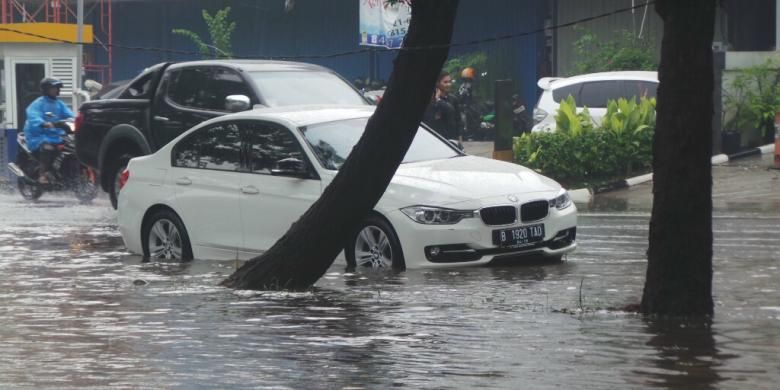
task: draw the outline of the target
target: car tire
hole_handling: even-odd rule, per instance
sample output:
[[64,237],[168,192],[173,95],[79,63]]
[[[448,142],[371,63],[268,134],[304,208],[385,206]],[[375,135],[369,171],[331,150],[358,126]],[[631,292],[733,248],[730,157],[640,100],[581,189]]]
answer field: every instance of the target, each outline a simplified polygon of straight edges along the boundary
[[130,154],[124,154],[111,165],[107,173],[110,180],[108,188],[109,195],[112,207],[117,210],[118,204],[119,189],[118,185],[122,172],[126,169],[129,162],[134,156]]
[[172,211],[167,209],[163,209],[156,212],[143,224],[141,234],[142,246],[144,258],[149,260],[186,261],[192,260],[193,256],[190,241],[185,226],[179,217]]
[[401,270],[405,269],[405,261],[400,243],[392,226],[384,219],[376,215],[371,215],[361,225],[356,235],[350,239],[345,249],[345,255],[348,267],[352,269],[358,268],[363,269],[390,269]]

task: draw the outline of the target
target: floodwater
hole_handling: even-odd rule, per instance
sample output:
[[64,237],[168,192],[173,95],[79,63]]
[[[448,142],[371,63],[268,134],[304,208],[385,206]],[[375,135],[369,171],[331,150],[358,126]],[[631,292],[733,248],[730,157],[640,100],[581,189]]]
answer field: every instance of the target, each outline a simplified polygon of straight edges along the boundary
[[134,388],[164,389],[231,388],[349,389],[370,388],[478,388],[501,389],[591,388],[774,389],[780,381],[780,244],[780,210],[720,209],[715,213],[715,317],[711,324],[650,321],[618,309],[639,302],[644,281],[649,209],[611,196],[581,209],[578,235],[579,249],[560,264],[529,263],[516,266],[407,271],[395,274],[345,273],[343,265],[335,264],[311,291],[302,293],[232,291],[217,286],[235,267],[231,262],[145,263],[124,251],[113,212],[105,199],[84,207],[69,199],[49,197],[33,208],[17,195],[0,195],[0,388]]

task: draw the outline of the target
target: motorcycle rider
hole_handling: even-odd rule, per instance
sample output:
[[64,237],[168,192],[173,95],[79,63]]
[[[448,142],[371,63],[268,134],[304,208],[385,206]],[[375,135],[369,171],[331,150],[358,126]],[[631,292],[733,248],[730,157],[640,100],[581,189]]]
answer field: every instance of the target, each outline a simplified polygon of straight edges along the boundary
[[465,106],[473,104],[473,84],[475,80],[475,69],[471,67],[467,67],[462,70],[461,75],[461,84],[458,90],[458,98],[461,104]]
[[460,122],[463,127],[463,133],[470,137],[475,137],[475,132],[479,126],[479,112],[473,94],[474,85],[476,76],[476,72],[474,68],[470,67],[466,67],[461,71],[460,78],[460,85],[457,92],[457,98],[460,105]]
[[62,137],[66,131],[54,126],[56,122],[73,118],[75,114],[58,97],[64,82],[54,78],[44,78],[40,83],[42,96],[33,101],[26,109],[26,122],[24,128],[24,133],[27,147],[40,163],[38,183],[43,184],[48,184],[51,173],[51,167],[58,154],[58,145],[63,143]]
[[525,101],[517,94],[512,95],[513,125],[513,136],[518,136],[526,133],[530,133],[533,125],[533,120],[530,111],[526,108]]

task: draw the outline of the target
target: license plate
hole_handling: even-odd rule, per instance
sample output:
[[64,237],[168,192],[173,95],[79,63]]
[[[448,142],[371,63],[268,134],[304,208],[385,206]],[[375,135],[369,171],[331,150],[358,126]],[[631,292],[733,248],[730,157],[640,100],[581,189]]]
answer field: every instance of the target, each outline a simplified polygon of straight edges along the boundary
[[544,224],[535,224],[537,225],[532,225],[503,229],[493,231],[493,243],[500,247],[520,247],[529,245],[544,239],[545,233]]

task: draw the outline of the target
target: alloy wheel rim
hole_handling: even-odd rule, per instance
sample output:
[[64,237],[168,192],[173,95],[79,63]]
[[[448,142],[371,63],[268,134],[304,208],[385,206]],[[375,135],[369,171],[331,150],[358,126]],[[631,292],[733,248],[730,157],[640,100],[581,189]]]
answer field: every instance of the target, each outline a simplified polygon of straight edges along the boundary
[[174,223],[167,219],[160,219],[154,223],[150,230],[148,239],[149,249],[149,257],[153,259],[178,260],[182,260],[183,247],[180,233]]
[[391,268],[393,263],[393,254],[389,239],[386,233],[378,227],[374,226],[366,226],[361,230],[356,239],[354,251],[356,265],[360,267],[373,268]]

